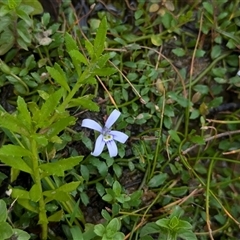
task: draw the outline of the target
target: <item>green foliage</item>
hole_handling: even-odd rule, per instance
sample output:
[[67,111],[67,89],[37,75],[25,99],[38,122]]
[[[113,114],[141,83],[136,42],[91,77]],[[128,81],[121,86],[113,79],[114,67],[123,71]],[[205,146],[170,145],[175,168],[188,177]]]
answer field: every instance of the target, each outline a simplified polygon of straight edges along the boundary
[[113,218],[105,227],[103,224],[98,224],[94,227],[94,231],[97,235],[101,237],[102,240],[110,240],[112,239],[123,240],[125,236],[124,235],[123,233],[119,232],[121,226],[121,222],[117,218]]
[[32,15],[39,14],[43,11],[41,4],[36,0],[30,2],[25,0],[26,1],[8,1],[2,0],[0,3],[1,20],[2,22],[0,30],[1,41],[0,42],[0,55],[4,55],[7,52],[14,46],[15,42],[17,42],[19,48],[27,50],[31,42],[32,36],[29,32],[32,30],[33,22],[31,18]]
[[157,234],[159,235],[159,239],[172,239],[170,240],[183,239],[195,240],[197,239],[196,235],[192,232],[192,227],[190,223],[186,221],[180,219],[178,215],[182,211],[177,206],[169,218],[164,218],[160,219],[153,223],[147,223],[142,229],[140,234],[141,240],[146,240],[148,235],[149,239],[154,239],[149,236],[149,235],[153,234]]
[[[41,239],[55,239],[61,236],[67,239],[85,240],[104,239],[140,239],[145,240],[164,239],[204,239],[218,235],[225,239],[236,239],[238,235],[239,204],[237,190],[240,186],[238,182],[239,128],[239,59],[238,55],[239,41],[239,1],[195,1],[185,5],[180,1],[135,1],[136,5],[113,1],[100,9],[98,4],[84,17],[67,1],[62,1],[57,22],[47,13],[34,17],[43,11],[38,1],[15,1],[1,0],[0,5],[0,53],[2,57],[0,61],[0,134],[1,138],[0,159],[1,163],[0,182],[3,196],[10,212],[3,206],[1,234],[8,238],[15,232],[19,239],[27,230],[32,238],[38,239],[39,224],[42,228]],[[118,156],[114,160],[106,153],[97,158],[89,155],[94,146],[92,133],[80,127],[82,119],[89,118],[103,123],[114,104],[122,113],[122,121],[116,126],[117,130],[124,130],[130,137],[126,145],[118,146]],[[10,198],[4,195],[5,189],[9,189]],[[85,2],[89,8],[94,1]],[[11,229],[15,225],[20,229]]]
[[5,240],[5,239],[16,238],[24,240],[26,240],[30,239],[30,235],[26,232],[22,230],[13,228],[12,227],[7,221],[7,217],[8,213],[7,209],[6,204],[1,198],[0,200],[0,235],[0,239]]

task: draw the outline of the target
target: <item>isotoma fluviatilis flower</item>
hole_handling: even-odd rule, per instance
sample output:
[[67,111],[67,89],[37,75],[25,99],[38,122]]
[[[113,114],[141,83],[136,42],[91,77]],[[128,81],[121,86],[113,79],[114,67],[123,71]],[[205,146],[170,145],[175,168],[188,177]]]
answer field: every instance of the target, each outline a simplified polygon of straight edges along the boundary
[[117,131],[111,130],[112,125],[115,123],[121,114],[119,111],[115,109],[110,115],[107,120],[104,126],[105,127],[103,127],[95,121],[90,119],[84,119],[81,126],[84,127],[92,129],[101,132],[96,141],[94,150],[91,154],[94,156],[99,156],[102,152],[103,150],[105,145],[107,146],[109,153],[110,157],[115,157],[118,153],[118,149],[116,144],[115,141],[117,141],[121,143],[125,143],[128,138],[128,136],[124,133]]

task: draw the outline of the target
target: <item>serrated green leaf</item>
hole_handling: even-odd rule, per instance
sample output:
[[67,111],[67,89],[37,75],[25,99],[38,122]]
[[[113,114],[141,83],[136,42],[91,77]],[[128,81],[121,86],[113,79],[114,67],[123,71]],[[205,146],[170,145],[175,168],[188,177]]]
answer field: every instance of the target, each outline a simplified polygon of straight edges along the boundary
[[75,156],[77,157],[72,157],[65,159],[57,161],[59,162],[47,163],[43,164],[38,167],[42,170],[42,174],[41,177],[43,178],[50,175],[63,176],[64,176],[64,171],[71,169],[82,161],[83,157],[84,156]]
[[18,169],[18,170],[32,174],[32,169],[27,165],[23,159],[19,157],[13,156],[0,155],[0,161],[11,167],[15,168],[13,169]]
[[94,48],[92,44],[89,40],[86,40],[85,42],[85,46],[87,50],[87,51],[91,58],[95,57],[94,56]]
[[104,67],[106,68],[99,69],[95,69],[94,72],[95,75],[104,76],[109,76],[115,73],[116,73],[116,69],[108,67]]
[[35,121],[37,121],[37,126],[40,127],[44,127],[49,126],[50,123],[48,121],[51,115],[55,112],[56,108],[59,104],[59,102],[63,95],[63,91],[64,91],[62,88],[55,92],[51,95],[49,97],[42,106],[39,115],[40,115],[40,119],[36,119]]
[[82,107],[91,111],[97,111],[97,112],[99,111],[99,107],[97,103],[93,102],[92,100],[87,97],[89,96],[82,96],[84,97],[80,97],[76,99],[72,99],[68,105],[69,108],[73,107],[77,107],[82,106]]
[[106,17],[104,17],[101,22],[97,31],[96,38],[95,36],[94,43],[94,51],[96,58],[100,57],[104,50],[104,44],[106,39],[107,27],[107,21]]
[[[86,65],[88,65],[88,62],[84,55],[77,50],[72,50],[68,52],[72,60],[74,59],[78,64],[83,63]],[[76,65],[75,67],[77,67]]]
[[47,70],[53,79],[62,87],[69,92],[70,92],[70,88],[68,84],[67,78],[65,73],[57,62],[56,64],[55,62],[54,67],[50,67],[46,66]]
[[22,97],[19,96],[17,100],[17,107],[19,114],[18,112],[18,117],[19,121],[21,121],[28,130],[31,131],[31,127],[32,123],[31,122],[31,118],[30,113],[27,107],[27,105]]
[[74,117],[70,116],[68,117],[67,117],[60,119],[56,122],[49,126],[49,130],[46,133],[46,135],[49,139],[55,136],[60,132],[66,128],[68,126],[75,124],[76,119]]
[[0,156],[8,156],[17,157],[30,156],[33,154],[28,150],[19,146],[9,144],[7,145],[3,145],[0,149]]
[[68,53],[69,53],[74,50],[75,51],[79,51],[78,47],[75,40],[73,39],[72,35],[68,34],[70,33],[65,33],[65,38],[64,36],[66,48]]
[[24,136],[29,136],[29,132],[24,125],[20,122],[19,121],[16,117],[16,116],[10,114],[6,112],[1,112],[0,110],[0,127],[6,128],[7,129],[13,132],[18,133]]
[[108,53],[106,54],[105,54],[99,57],[98,58],[95,62],[90,65],[91,69],[91,72],[97,70],[95,69],[99,69],[99,70],[105,66],[107,62],[110,58],[111,57],[109,53]]

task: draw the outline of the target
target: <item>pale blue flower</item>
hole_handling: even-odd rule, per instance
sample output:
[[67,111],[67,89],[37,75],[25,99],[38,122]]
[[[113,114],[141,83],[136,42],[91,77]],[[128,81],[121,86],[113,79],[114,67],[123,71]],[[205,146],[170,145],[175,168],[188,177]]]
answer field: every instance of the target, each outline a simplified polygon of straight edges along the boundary
[[115,141],[117,141],[121,143],[125,143],[128,138],[126,134],[119,131],[117,131],[111,130],[112,125],[116,122],[119,117],[121,113],[117,110],[114,110],[110,115],[107,120],[104,127],[103,127],[95,121],[90,119],[84,119],[82,122],[82,127],[84,127],[92,129],[97,131],[101,133],[100,134],[97,139],[95,145],[94,151],[91,154],[94,156],[99,156],[102,152],[104,148],[104,147],[106,143],[109,153],[110,157],[115,157],[118,153],[118,149],[116,144]]

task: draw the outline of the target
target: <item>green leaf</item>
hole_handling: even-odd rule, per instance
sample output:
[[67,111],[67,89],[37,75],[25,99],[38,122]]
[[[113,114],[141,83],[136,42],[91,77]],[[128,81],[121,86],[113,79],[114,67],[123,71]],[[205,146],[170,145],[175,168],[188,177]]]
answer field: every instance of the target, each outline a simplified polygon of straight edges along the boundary
[[181,106],[186,108],[189,104],[189,103],[188,99],[187,99],[182,96],[181,96],[175,92],[170,92],[169,91],[168,96],[175,101]]
[[108,236],[111,236],[111,234],[113,235],[120,229],[121,225],[121,223],[119,219],[117,218],[113,218],[108,224],[106,228],[106,232]]
[[63,95],[63,91],[64,91],[61,87],[59,90],[55,92],[51,95],[48,98],[42,106],[39,115],[41,116],[40,119],[36,119],[34,118],[37,123],[37,126],[40,127],[44,127],[49,126],[49,119],[53,114],[56,110],[56,109],[59,104],[59,102]]
[[109,76],[115,73],[116,73],[116,69],[108,67],[104,67],[106,68],[96,69],[95,68],[94,73],[95,75],[104,76]]
[[204,145],[205,143],[204,137],[196,135],[194,136],[189,136],[189,137],[192,142],[200,145]]
[[159,227],[155,222],[150,222],[152,223],[148,223],[144,226],[143,227],[140,232],[140,237],[149,236],[147,235],[158,233],[160,232],[160,228]]
[[101,53],[102,54],[104,50],[104,45],[106,37],[107,29],[107,22],[106,17],[104,17],[101,22],[97,31],[97,32],[96,36],[94,40],[94,51],[96,58],[100,57]]
[[13,188],[12,190],[11,197],[14,198],[21,199],[25,199],[29,200],[30,199],[29,192],[25,190],[21,189]]
[[213,75],[217,77],[221,77],[220,78],[225,76],[225,75],[227,71],[227,69],[222,67],[216,67],[218,68],[213,68],[212,71]]
[[157,46],[161,46],[162,44],[162,39],[160,34],[156,34],[151,36],[151,41],[153,45]]
[[169,130],[168,132],[171,137],[176,143],[180,143],[181,141],[181,140],[178,135],[176,131],[174,130]]
[[211,3],[207,2],[203,2],[203,6],[209,14],[213,15],[213,5]]
[[2,240],[9,239],[14,233],[12,227],[6,222],[1,222],[0,225],[0,239]]
[[36,184],[34,184],[31,188],[29,192],[30,201],[31,200],[35,202],[38,202],[40,200],[41,196],[41,191],[40,187]]
[[99,111],[99,107],[97,103],[93,102],[89,97],[90,96],[86,95],[78,98],[72,99],[68,105],[69,108],[73,107],[77,107],[82,106],[82,107],[91,111],[97,111],[97,112]]
[[56,122],[49,126],[49,129],[46,134],[48,138],[51,138],[55,136],[60,132],[66,128],[68,126],[75,124],[76,119],[74,117],[70,116],[68,117],[67,117],[60,119]]
[[55,190],[51,190],[45,191],[44,190],[43,195],[46,196],[45,203],[47,203],[53,200],[59,201],[61,202],[65,202],[70,200],[70,198],[69,194],[61,191],[57,191],[54,189]]
[[169,176],[165,173],[161,173],[157,175],[156,175],[150,179],[149,183],[148,184],[149,187],[152,188],[158,187],[164,183],[168,177]]
[[196,52],[196,57],[200,58],[203,57],[204,57],[204,56],[206,52],[207,51],[205,51],[201,49],[197,49]]
[[171,51],[177,56],[180,57],[185,56],[186,53],[184,49],[182,48],[176,48]]
[[43,178],[50,175],[63,176],[64,176],[64,171],[72,169],[73,167],[77,165],[82,161],[83,157],[84,156],[78,156],[74,157],[71,157],[66,159],[60,160],[56,162],[46,163],[39,166],[39,167],[42,171],[42,173],[41,177]]
[[116,196],[120,196],[122,191],[122,189],[121,184],[117,181],[115,181],[112,188],[113,188],[113,190]]
[[156,221],[156,224],[161,227],[164,228],[165,228],[169,229],[169,225],[170,219],[162,218],[164,219],[160,219]]
[[101,237],[102,236],[103,236],[105,232],[105,228],[102,224],[98,224],[94,226],[94,230],[95,234],[96,234]]
[[8,0],[7,3],[8,3],[8,7],[11,9],[15,9],[16,8],[20,5],[21,1],[22,0]]
[[74,181],[76,182],[67,183],[63,185],[56,189],[55,190],[55,191],[59,191],[66,192],[68,193],[76,190],[81,182],[82,181]]
[[106,53],[99,57],[98,58],[95,62],[90,65],[91,69],[91,72],[94,72],[95,70],[99,70],[103,68],[106,64],[109,59],[110,59],[111,55],[108,53]]
[[14,156],[0,155],[0,161],[13,168],[25,172],[32,174],[32,170],[25,162],[22,158]]
[[87,51],[91,58],[94,58],[94,48],[92,44],[89,40],[86,40],[85,42],[85,46],[87,50]]
[[179,220],[178,227],[182,229],[188,230],[192,229],[192,225],[188,222],[183,220]]
[[2,32],[0,42],[0,55],[4,55],[6,53],[13,47],[15,39],[13,36],[12,31],[8,30],[4,30],[6,31]]
[[38,213],[38,206],[34,206],[33,204],[34,203],[29,200],[30,199],[25,199],[16,197],[17,198],[17,202],[26,209],[32,212],[37,213]]
[[31,27],[32,23],[32,20],[27,13],[27,11],[31,11],[32,13],[33,9],[33,7],[32,9],[29,5],[29,7],[25,5],[24,7],[26,8],[24,10],[19,8],[18,10],[17,8],[17,12],[16,12],[19,18],[21,18],[27,25],[27,26]]
[[28,150],[19,146],[14,145],[10,144],[7,145],[3,145],[0,149],[0,156],[8,156],[17,157],[30,156],[33,154]]
[[29,240],[31,236],[26,232],[20,229],[13,229],[14,233],[14,236],[18,237],[17,238],[17,240]]
[[29,5],[33,8],[33,12],[32,10],[31,15],[38,15],[42,13],[43,12],[43,8],[41,4],[38,0],[31,0],[31,2],[28,1],[30,0],[22,0],[22,4],[23,3],[27,5]]
[[122,232],[119,232],[115,233],[113,237],[114,239],[115,240],[124,240],[125,236]]
[[[72,50],[67,52],[69,53],[69,54],[72,60],[76,60],[74,61],[79,64],[81,63],[85,63],[83,64],[88,65],[88,61],[87,60],[83,54],[78,51],[80,50]],[[79,66],[74,66],[77,67]]]
[[79,52],[79,50],[75,40],[73,39],[72,35],[66,32],[65,35],[64,40],[65,38],[65,43],[68,54],[69,53],[74,50],[75,51]]
[[108,168],[105,162],[103,162],[96,158],[92,157],[90,158],[90,162],[93,166],[97,167],[98,170],[101,176],[104,177],[106,176],[108,172]]
[[19,121],[16,117],[16,116],[10,114],[6,112],[0,112],[0,127],[2,127],[7,129],[13,132],[19,133],[20,134],[24,136],[29,136],[29,132],[24,125],[20,122]]
[[[79,226],[73,226],[68,230],[70,230],[72,237],[73,240],[84,240],[82,232]],[[92,238],[85,238],[86,240],[90,240]]]
[[5,204],[4,200],[0,199],[0,222],[5,222],[7,218],[7,211],[6,202]]
[[67,78],[65,73],[57,62],[56,64],[55,62],[54,67],[50,67],[46,66],[47,70],[53,79],[62,87],[69,92],[70,92],[70,88],[68,84]]
[[55,213],[48,217],[48,221],[51,222],[60,222],[62,219],[64,215],[64,211],[62,210],[60,210],[56,212]]
[[179,230],[178,233],[178,237],[182,238],[180,239],[191,240],[197,240],[197,237],[196,236],[192,231],[188,230]]

